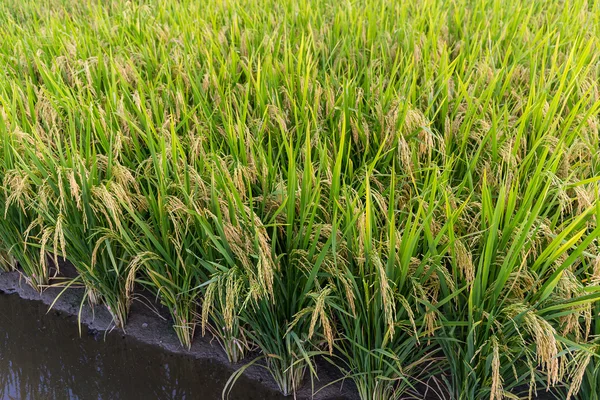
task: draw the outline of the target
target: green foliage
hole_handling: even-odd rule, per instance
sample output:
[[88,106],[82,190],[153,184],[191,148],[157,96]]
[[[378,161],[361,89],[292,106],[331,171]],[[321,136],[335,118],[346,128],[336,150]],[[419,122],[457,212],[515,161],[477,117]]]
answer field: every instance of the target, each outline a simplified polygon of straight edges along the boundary
[[0,4],[0,61],[4,70],[0,78],[0,269],[17,269],[37,291],[55,282],[51,267],[62,257],[75,266],[90,302],[108,307],[117,325],[124,327],[137,287],[144,286],[168,308],[181,344],[190,348],[196,334],[213,334],[234,364],[256,349],[283,393],[291,394],[308,379],[319,379],[314,357],[324,357],[354,381],[362,399],[420,398],[427,387],[450,399],[531,397],[546,387],[558,398],[595,399],[599,381],[600,213],[600,4],[593,0],[535,2],[490,0],[435,0],[277,1],[273,0],[102,2],[8,0]]

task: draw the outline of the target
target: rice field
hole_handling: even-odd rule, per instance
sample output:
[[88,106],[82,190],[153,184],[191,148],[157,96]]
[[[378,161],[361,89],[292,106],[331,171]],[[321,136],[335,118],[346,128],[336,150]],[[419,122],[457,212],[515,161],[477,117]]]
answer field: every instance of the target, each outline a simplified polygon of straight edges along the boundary
[[[126,330],[129,308],[141,288],[150,292],[170,311],[174,330],[187,348],[199,334],[214,337],[234,364],[255,351],[283,393],[291,395],[303,383],[320,378],[314,360],[324,358],[355,384],[362,400],[435,397],[442,399],[531,399],[543,393],[558,399],[599,399],[600,387],[600,2],[596,0],[503,1],[499,0],[271,0],[141,1],[6,0],[0,3],[0,264],[5,270],[18,269],[26,283],[41,291],[50,285],[84,285],[87,302],[109,309],[116,325]],[[78,277],[66,280],[56,268],[64,258],[76,268]]]

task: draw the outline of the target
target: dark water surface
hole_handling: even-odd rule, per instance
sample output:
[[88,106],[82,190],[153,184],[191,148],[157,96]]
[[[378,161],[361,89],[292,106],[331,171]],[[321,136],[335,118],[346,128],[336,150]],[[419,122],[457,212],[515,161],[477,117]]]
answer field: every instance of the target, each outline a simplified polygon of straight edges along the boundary
[[[103,399],[107,400],[130,399],[138,400],[163,399],[221,399],[222,390],[231,373],[228,369],[217,363],[168,353],[115,332],[109,334],[89,332],[84,326],[80,338],[75,319],[54,311],[47,313],[48,307],[40,302],[23,300],[16,295],[0,294],[0,399],[30,399],[34,400],[57,399]],[[259,383],[243,379],[236,386],[230,397],[232,399],[273,399],[281,397],[266,390]]]

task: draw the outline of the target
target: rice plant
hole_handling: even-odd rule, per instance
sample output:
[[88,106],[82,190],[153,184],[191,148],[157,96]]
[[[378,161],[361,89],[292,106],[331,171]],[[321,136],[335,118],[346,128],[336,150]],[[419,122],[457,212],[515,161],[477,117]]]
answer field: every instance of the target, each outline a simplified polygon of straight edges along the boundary
[[[233,364],[260,353],[249,362],[267,367],[283,393],[290,394],[320,378],[315,360],[323,357],[353,381],[362,399],[422,398],[425,392],[452,399],[532,398],[543,389],[558,398],[594,398],[598,384],[598,328],[600,265],[600,117],[600,3],[596,0],[531,2],[490,0],[436,0],[266,1],[94,2],[9,0],[0,4],[0,61],[4,69],[0,79],[0,269],[17,269],[37,291],[52,283],[62,258],[73,264],[83,285],[89,302],[107,307],[123,329],[136,288],[145,287],[167,307],[182,346],[191,347],[196,334],[213,335]],[[228,382],[234,384],[242,369]]]

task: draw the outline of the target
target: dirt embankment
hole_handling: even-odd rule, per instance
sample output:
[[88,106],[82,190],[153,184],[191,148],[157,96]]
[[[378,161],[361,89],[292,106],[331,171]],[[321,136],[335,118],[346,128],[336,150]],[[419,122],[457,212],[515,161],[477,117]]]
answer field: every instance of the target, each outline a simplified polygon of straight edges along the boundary
[[[171,326],[170,318],[167,311],[150,296],[140,295],[133,303],[125,331],[115,327],[110,314],[104,307],[90,307],[87,302],[82,302],[84,291],[80,288],[70,288],[66,290],[56,287],[47,288],[41,295],[26,284],[20,273],[16,272],[0,273],[0,291],[9,294],[17,294],[24,300],[41,301],[56,310],[76,317],[93,332],[97,331],[99,335],[108,331],[131,337],[141,342],[156,346],[158,351],[165,351],[177,354],[182,354],[197,359],[210,360],[227,366],[232,372],[245,364],[231,365],[216,340],[198,335],[189,351],[181,346]],[[357,399],[358,397],[350,381],[346,381],[330,385],[317,393],[313,398],[322,400],[347,399]],[[256,365],[247,369],[244,374],[247,378],[261,382],[267,392],[273,393],[278,388],[267,370]],[[317,363],[320,380],[313,382],[316,390],[339,378],[338,374],[322,361]],[[308,378],[304,385],[297,393],[297,399],[312,399],[311,383]]]

